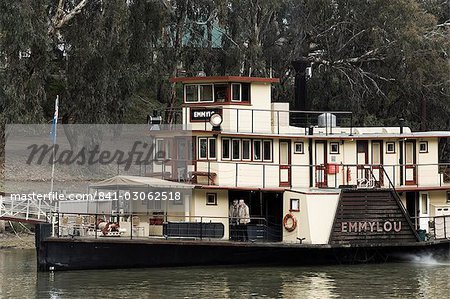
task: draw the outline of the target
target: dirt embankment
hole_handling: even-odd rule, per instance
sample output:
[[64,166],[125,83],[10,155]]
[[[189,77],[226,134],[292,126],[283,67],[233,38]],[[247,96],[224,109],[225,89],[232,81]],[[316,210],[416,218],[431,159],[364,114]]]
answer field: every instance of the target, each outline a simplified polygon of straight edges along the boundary
[[13,234],[15,233],[3,232],[5,233],[0,233],[0,250],[3,249],[31,249],[35,248],[35,245],[34,234],[25,233]]

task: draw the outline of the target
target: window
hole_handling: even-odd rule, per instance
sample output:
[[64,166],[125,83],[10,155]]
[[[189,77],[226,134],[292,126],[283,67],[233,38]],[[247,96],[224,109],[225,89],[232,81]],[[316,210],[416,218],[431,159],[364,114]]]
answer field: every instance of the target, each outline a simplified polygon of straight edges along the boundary
[[415,143],[411,142],[405,142],[405,162],[408,164],[413,164],[414,162],[415,147]]
[[199,159],[207,159],[207,153],[208,143],[208,139],[206,138],[199,138]]
[[330,145],[330,154],[339,154],[339,143],[337,142],[331,142]]
[[232,142],[232,159],[235,160],[239,160],[241,159],[240,150],[241,152],[240,145],[240,140],[238,139],[233,139]]
[[263,143],[263,160],[266,161],[271,161],[272,159],[272,141],[268,140],[264,140]]
[[428,214],[428,194],[424,193],[422,193],[421,196],[421,209],[422,209],[421,213],[424,214]]
[[387,142],[386,145],[386,153],[391,154],[391,153],[395,153],[395,143],[393,142]]
[[186,85],[185,88],[185,101],[188,102],[197,102],[198,100],[198,89],[197,85]]
[[294,145],[294,153],[297,154],[303,154],[304,152],[304,143],[302,142],[295,142]]
[[213,102],[213,85],[199,85],[200,93],[200,102]]
[[250,100],[250,84],[248,83],[242,83],[241,86],[241,101],[244,102],[249,102]]
[[217,205],[217,194],[215,193],[207,193],[206,196],[206,205]]
[[154,210],[162,210],[162,201],[160,200],[146,200],[142,202],[145,202],[147,205],[147,209]]
[[421,141],[419,144],[419,153],[428,153],[428,142],[426,141]]
[[165,144],[164,139],[156,139],[156,159],[164,159],[166,157]]
[[209,138],[208,141],[209,142],[208,157],[210,159],[216,159],[216,139],[214,138]]
[[300,211],[299,200],[300,199],[295,198],[291,198],[290,201],[290,211],[293,212],[298,212]]
[[216,139],[214,138],[199,138],[199,143],[198,149],[199,147],[199,153],[198,158],[201,159],[216,159]]
[[381,142],[372,142],[372,164],[379,165],[381,164]]
[[242,159],[245,160],[250,160],[251,158],[251,141],[249,139],[246,139],[242,140]]
[[218,102],[226,102],[227,100],[227,90],[228,86],[225,84],[216,84],[215,86],[214,84],[214,89],[215,101]]
[[253,160],[256,161],[261,161],[262,159],[262,152],[261,141],[259,140],[254,140],[253,143]]
[[184,139],[178,139],[176,140],[177,148],[177,154],[176,156],[177,160],[183,160],[183,161],[187,159],[187,145],[186,147],[187,141]]
[[447,191],[447,204],[450,204],[450,191]]
[[225,160],[230,160],[231,158],[231,144],[230,139],[222,139],[222,159]]
[[232,86],[232,99],[230,100],[237,102],[241,102],[241,84],[237,83],[233,83]]
[[232,83],[231,86],[231,90],[232,96],[231,101],[236,102],[249,102],[250,100],[250,84],[248,83]]
[[213,102],[214,100],[213,93],[213,85],[211,84],[204,84],[200,85],[185,85],[185,102],[191,103],[194,102]]

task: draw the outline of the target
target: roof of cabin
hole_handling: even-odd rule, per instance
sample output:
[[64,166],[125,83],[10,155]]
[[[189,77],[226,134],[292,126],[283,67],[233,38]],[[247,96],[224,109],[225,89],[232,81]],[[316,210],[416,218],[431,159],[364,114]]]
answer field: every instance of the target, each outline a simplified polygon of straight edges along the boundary
[[[396,133],[381,133],[359,134],[355,134],[351,135],[348,133],[324,134],[320,134],[308,135],[301,132],[282,132],[279,134],[274,133],[254,132],[255,133],[247,132],[240,132],[222,131],[221,134],[223,136],[242,136],[264,138],[291,138],[295,137],[299,138],[318,139],[335,139],[340,140],[363,139],[369,140],[372,139],[397,139],[404,138],[402,139],[433,138],[450,138],[450,131],[434,131],[424,132],[402,133],[404,134]],[[212,132],[207,130],[193,130],[193,132],[198,134],[201,133],[209,134]]]
[[223,82],[225,83],[229,82],[248,83],[279,83],[279,78],[272,78],[252,77],[230,76],[205,76],[203,77],[175,77],[170,79],[170,82],[175,83],[179,82],[184,83],[219,83]]

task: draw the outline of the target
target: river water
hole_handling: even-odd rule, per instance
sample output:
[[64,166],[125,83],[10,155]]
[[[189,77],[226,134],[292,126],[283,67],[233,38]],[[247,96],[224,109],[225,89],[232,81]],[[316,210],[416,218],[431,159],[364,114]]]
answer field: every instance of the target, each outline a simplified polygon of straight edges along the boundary
[[309,267],[276,267],[272,268],[254,267],[202,267],[125,270],[100,270],[41,273],[36,272],[35,250],[0,250],[0,298],[132,298],[302,298],[423,298],[450,298],[450,262],[439,262],[429,257],[417,257],[415,262],[398,264],[393,264]]

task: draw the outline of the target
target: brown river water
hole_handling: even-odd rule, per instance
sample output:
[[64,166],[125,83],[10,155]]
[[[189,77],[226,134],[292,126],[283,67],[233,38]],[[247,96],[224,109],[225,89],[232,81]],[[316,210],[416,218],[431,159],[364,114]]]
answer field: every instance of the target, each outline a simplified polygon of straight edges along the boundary
[[413,262],[369,265],[350,265],[310,267],[199,267],[120,270],[101,270],[36,273],[36,259],[34,250],[9,249],[0,251],[0,298],[186,298],[450,298],[450,261],[437,261],[427,256],[415,257]]

